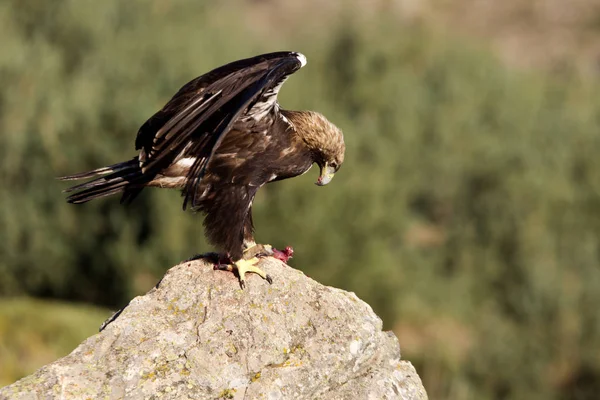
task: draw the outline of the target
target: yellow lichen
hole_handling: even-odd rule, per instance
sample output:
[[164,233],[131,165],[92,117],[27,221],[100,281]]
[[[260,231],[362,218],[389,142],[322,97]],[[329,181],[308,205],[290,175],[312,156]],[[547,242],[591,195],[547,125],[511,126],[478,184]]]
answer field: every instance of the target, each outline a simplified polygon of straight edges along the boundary
[[156,380],[156,375],[154,371],[142,375],[142,380],[147,380],[149,379],[153,381]]
[[258,372],[251,378],[251,382],[256,382],[259,378],[260,380],[261,375],[261,374],[262,373]]
[[223,399],[233,399],[235,394],[238,391],[235,389],[224,389],[218,396],[218,398]]
[[288,360],[281,364],[281,367],[299,367],[303,365],[304,364],[300,361],[296,360],[292,361],[293,360]]

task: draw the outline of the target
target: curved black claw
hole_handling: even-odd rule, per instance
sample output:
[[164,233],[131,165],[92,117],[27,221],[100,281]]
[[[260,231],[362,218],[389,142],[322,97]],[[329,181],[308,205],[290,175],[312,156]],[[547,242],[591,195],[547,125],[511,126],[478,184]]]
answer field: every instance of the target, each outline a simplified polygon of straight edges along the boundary
[[267,274],[265,279],[266,279],[269,284],[272,284],[273,282],[273,280],[271,276]]

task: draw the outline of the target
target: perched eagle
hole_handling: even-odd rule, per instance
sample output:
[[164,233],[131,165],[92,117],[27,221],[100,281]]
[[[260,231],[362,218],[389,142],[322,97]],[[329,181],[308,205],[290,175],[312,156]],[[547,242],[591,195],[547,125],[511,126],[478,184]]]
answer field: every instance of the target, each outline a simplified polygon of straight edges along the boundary
[[139,153],[131,160],[87,172],[59,178],[63,180],[95,179],[69,188],[65,192],[75,192],[66,199],[71,203],[83,203],[96,198],[122,193],[121,202],[130,202],[146,187],[174,188],[182,190],[184,198],[183,205],[204,213],[205,233],[210,242],[226,255],[228,262],[223,269],[237,272],[243,288],[246,272],[254,272],[271,282],[270,277],[257,267],[257,254],[272,254],[270,245],[257,245],[254,239],[251,209],[253,200],[259,188],[268,183],[301,175],[315,163],[320,167],[320,175],[316,184],[322,186],[328,184],[343,162],[345,147],[342,132],[319,113],[310,111],[290,111],[281,109],[277,101],[277,94],[287,78],[306,64],[306,56],[295,52],[275,52],[233,62],[213,70],[185,84],[164,107],[143,124],[137,134],[135,145]]

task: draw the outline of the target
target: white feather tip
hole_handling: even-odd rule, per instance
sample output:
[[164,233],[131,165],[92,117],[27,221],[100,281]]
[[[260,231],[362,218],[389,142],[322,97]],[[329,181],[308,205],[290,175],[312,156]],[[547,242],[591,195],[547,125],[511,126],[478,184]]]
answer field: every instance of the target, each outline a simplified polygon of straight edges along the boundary
[[305,56],[301,53],[295,53],[296,57],[299,61],[301,63],[301,67],[303,67],[307,64],[307,60]]

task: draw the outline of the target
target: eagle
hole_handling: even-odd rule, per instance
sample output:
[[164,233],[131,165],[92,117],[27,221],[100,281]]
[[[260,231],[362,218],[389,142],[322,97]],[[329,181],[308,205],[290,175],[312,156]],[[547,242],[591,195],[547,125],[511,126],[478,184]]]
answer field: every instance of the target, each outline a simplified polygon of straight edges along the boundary
[[257,191],[266,184],[304,174],[316,163],[321,170],[316,185],[323,186],[329,183],[344,161],[345,146],[342,132],[319,112],[283,110],[277,100],[278,92],[288,77],[307,64],[306,57],[302,53],[285,51],[270,53],[236,61],[217,68],[188,82],[158,111],[139,128],[135,142],[137,154],[133,159],[90,171],[58,178],[62,180],[92,179],[67,189],[67,202],[77,204],[121,192],[121,203],[130,203],[146,187],[170,188],[182,190],[184,211],[188,207],[205,215],[203,223],[208,241],[218,249],[221,255],[216,268],[237,273],[241,287],[245,288],[245,274],[252,271],[272,284],[272,279],[257,266],[260,256],[278,255],[286,260],[291,254],[291,247],[280,253],[270,245],[256,244],[251,208]]

